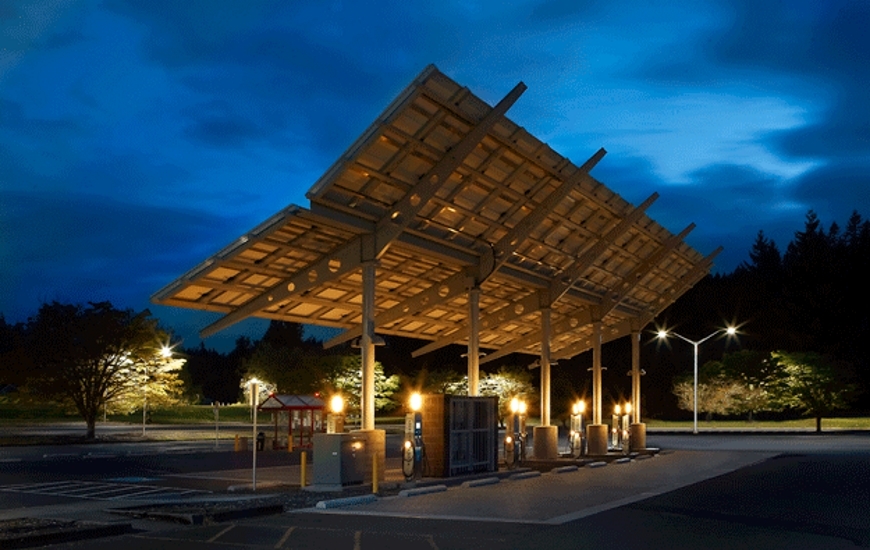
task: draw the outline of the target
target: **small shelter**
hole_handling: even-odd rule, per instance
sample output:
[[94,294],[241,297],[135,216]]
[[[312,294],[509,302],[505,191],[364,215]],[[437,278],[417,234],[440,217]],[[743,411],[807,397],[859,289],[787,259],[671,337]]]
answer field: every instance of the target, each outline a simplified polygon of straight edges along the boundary
[[[287,442],[286,448],[291,449],[295,447],[311,448],[314,433],[322,432],[325,428],[323,411],[326,403],[320,398],[312,395],[280,395],[272,394],[258,406],[258,411],[271,412],[274,429],[274,436],[272,440],[272,449],[285,448],[283,441]],[[287,432],[283,431],[283,425],[287,425]],[[279,426],[281,426],[281,432],[279,435]]]

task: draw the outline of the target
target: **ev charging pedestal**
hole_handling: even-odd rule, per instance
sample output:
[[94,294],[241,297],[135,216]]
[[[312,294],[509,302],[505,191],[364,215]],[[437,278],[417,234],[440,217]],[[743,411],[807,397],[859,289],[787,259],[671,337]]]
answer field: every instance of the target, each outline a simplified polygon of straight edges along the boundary
[[608,451],[608,444],[609,426],[605,424],[591,424],[587,426],[587,451],[588,455],[597,456],[607,455]]
[[629,432],[630,430],[630,447],[631,451],[640,451],[646,449],[646,423],[635,423],[630,425]]
[[535,459],[546,460],[558,458],[558,426],[537,426],[533,428],[533,455]]

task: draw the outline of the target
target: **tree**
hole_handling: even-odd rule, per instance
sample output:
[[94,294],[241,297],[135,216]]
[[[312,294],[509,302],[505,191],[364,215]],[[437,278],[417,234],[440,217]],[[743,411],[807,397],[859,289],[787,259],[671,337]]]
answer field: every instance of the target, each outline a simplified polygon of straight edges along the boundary
[[250,356],[242,361],[242,365],[245,379],[249,379],[253,377],[270,382],[276,387],[278,392],[285,394],[311,394],[318,390],[325,375],[319,356],[311,350],[307,350],[299,344],[293,347],[280,343],[273,343],[264,339],[258,343]]
[[168,347],[162,347],[159,354],[151,357],[145,356],[138,362],[134,362],[129,365],[126,383],[126,390],[110,400],[112,409],[121,412],[130,412],[141,406],[144,414],[151,409],[177,405],[183,392],[183,381],[179,375],[186,359],[175,356]]
[[467,378],[454,370],[448,369],[438,369],[430,371],[424,368],[418,373],[416,387],[427,393],[446,394],[457,395],[467,393]]
[[131,310],[117,310],[109,302],[91,303],[87,306],[52,303],[41,306],[36,316],[28,322],[34,361],[38,371],[27,381],[31,389],[39,398],[54,398],[72,404],[86,422],[88,439],[94,439],[96,418],[106,401],[128,395],[135,390],[142,379],[137,374],[137,370],[154,361],[168,342],[169,335],[160,329],[148,310],[136,314]]
[[[706,413],[707,421],[711,420],[713,414],[725,415],[733,412],[736,404],[736,399],[743,387],[737,382],[719,374],[698,382],[697,395],[698,413]],[[694,411],[694,380],[690,378],[684,378],[677,381],[672,389],[677,398],[680,409]]]
[[188,359],[181,374],[185,381],[189,395],[197,401],[203,400],[207,402],[236,403],[240,397],[240,383],[242,379],[242,364],[253,352],[253,346],[249,338],[242,336],[236,340],[234,349],[228,354],[220,353],[212,349],[206,349],[202,342],[197,348],[183,350],[183,355]]
[[[478,392],[481,397],[499,397],[499,420],[503,423],[509,412],[510,398],[517,397],[531,404],[537,399],[537,393],[532,383],[532,375],[529,370],[515,366],[504,366],[494,373],[483,373],[479,381]],[[467,376],[460,375],[454,371],[442,370],[437,370],[430,373],[424,373],[421,377],[425,378],[423,387],[429,391],[453,395],[468,395],[468,381]]]
[[731,412],[745,414],[750,422],[755,412],[765,410],[777,410],[781,409],[770,390],[778,385],[782,375],[781,371],[767,353],[749,350],[743,350],[725,354],[720,362],[722,374],[739,385],[741,389],[734,396]]
[[[360,355],[336,355],[334,356],[325,356],[324,367],[325,376],[321,384],[321,393],[326,394],[337,392],[341,393],[345,400],[346,409],[356,411],[360,411],[360,396],[362,385],[362,368]],[[400,378],[396,375],[387,377],[380,362],[376,361],[374,368],[375,387],[374,389],[376,411],[390,410],[396,407],[397,403],[392,397],[400,388]]]
[[27,380],[29,373],[33,372],[32,361],[28,352],[26,342],[28,337],[26,327],[23,323],[8,324],[0,313],[0,390],[7,386],[16,387],[23,385]]
[[802,410],[816,418],[816,432],[821,432],[821,419],[836,410],[845,408],[852,393],[855,389],[853,385],[845,382],[828,359],[814,352],[793,353],[782,351],[772,352],[771,357],[782,370],[782,377],[776,388],[776,396],[783,406]]

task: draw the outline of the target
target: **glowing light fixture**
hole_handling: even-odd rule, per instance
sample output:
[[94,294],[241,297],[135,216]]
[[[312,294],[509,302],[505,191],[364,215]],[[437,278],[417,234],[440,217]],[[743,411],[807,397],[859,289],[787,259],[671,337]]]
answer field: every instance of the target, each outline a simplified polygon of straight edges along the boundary
[[330,407],[331,411],[335,414],[339,414],[343,412],[344,406],[344,399],[340,394],[336,394],[331,397],[330,403]]
[[420,410],[422,406],[422,397],[420,393],[414,392],[410,397],[409,404],[412,411],[416,412]]

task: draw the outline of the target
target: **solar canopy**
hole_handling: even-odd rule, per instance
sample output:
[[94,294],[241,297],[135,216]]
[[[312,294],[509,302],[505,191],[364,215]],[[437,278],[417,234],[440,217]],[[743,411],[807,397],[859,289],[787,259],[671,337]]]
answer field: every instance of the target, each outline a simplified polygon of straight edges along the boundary
[[324,345],[331,346],[361,336],[364,318],[362,265],[375,260],[374,331],[423,340],[418,355],[452,343],[467,343],[473,326],[469,321],[470,290],[479,292],[479,345],[488,352],[481,363],[515,352],[537,354],[541,351],[542,309],[550,310],[550,352],[554,358],[570,357],[592,348],[592,321],[600,321],[603,342],[638,331],[707,273],[718,250],[706,258],[682,241],[692,226],[675,236],[643,213],[657,195],[634,207],[587,173],[605,155],[602,149],[578,166],[503,115],[525,88],[521,83],[493,108],[432,66],[426,68],[308,191],[309,207],[288,206],[152,296],[155,303],[224,313],[224,317],[201,331],[205,337],[249,316],[340,328],[346,331]]

